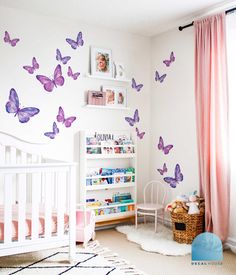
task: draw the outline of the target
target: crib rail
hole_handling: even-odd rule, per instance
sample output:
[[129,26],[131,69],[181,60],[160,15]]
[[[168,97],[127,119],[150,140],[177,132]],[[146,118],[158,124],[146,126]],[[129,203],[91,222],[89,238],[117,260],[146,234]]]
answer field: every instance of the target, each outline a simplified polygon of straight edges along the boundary
[[[2,223],[3,227],[2,238],[0,238],[0,256],[4,256],[24,252],[49,248],[66,245],[70,245],[70,258],[74,258],[75,248],[75,163],[65,163],[59,162],[57,163],[44,163],[0,164],[0,194],[3,194],[0,198],[0,204],[2,208]],[[66,228],[66,221],[69,217],[69,227]],[[17,229],[12,225],[17,222]],[[54,225],[53,219],[56,221]]]

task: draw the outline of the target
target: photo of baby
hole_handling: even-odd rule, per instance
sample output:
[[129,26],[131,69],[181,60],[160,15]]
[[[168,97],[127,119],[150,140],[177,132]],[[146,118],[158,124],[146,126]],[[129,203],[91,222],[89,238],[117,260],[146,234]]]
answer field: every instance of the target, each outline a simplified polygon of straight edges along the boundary
[[112,77],[113,74],[112,69],[113,66],[111,65],[113,64],[112,59],[111,50],[98,48],[94,47],[91,47],[91,74],[93,75],[109,77]]
[[96,58],[96,71],[101,72],[108,72],[109,70],[109,55],[107,54],[103,54],[105,53],[98,52]]

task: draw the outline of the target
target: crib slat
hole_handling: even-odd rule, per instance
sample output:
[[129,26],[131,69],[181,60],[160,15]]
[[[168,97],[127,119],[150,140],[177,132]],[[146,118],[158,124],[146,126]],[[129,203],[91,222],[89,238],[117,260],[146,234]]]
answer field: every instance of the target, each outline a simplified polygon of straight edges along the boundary
[[26,232],[25,233],[26,225],[25,227],[26,213],[26,174],[19,174],[17,179],[18,185],[18,241],[22,242],[21,241],[25,240]]
[[0,164],[5,164],[5,153],[6,147],[4,145],[0,145]]
[[34,240],[38,238],[39,234],[39,199],[40,189],[41,179],[41,175],[40,173],[34,174],[32,174],[32,189],[31,187],[32,192],[31,197],[32,195],[32,228],[32,232],[31,236],[32,240]]
[[9,244],[11,242],[12,238],[12,183],[13,179],[12,175],[5,175],[4,186],[4,228],[4,242],[5,244]]
[[58,180],[57,185],[58,183],[57,190],[57,201],[58,199],[57,209],[58,213],[57,214],[57,221],[58,226],[57,231],[58,236],[62,236],[64,233],[64,221],[65,205],[66,191],[65,187],[66,179],[66,174],[64,173],[58,173]]
[[10,163],[12,164],[16,164],[16,148],[14,147],[10,147]]
[[52,226],[52,211],[51,202],[52,198],[51,194],[52,184],[53,183],[52,178],[53,178],[51,173],[46,173],[45,176],[45,239],[50,238],[51,234]]

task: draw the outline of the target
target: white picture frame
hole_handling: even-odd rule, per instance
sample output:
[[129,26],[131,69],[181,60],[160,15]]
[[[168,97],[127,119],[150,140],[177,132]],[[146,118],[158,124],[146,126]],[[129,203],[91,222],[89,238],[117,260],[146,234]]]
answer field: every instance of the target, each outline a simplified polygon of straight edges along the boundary
[[118,79],[124,79],[125,77],[125,68],[123,63],[119,62],[115,62],[115,78]]
[[106,93],[106,106],[113,106],[123,108],[127,107],[127,89],[123,87],[111,86],[104,86],[102,90]]
[[112,55],[112,51],[109,49],[100,48],[92,46],[90,50],[90,59],[91,75],[94,76],[101,76],[106,78],[112,78],[113,74],[113,66]]

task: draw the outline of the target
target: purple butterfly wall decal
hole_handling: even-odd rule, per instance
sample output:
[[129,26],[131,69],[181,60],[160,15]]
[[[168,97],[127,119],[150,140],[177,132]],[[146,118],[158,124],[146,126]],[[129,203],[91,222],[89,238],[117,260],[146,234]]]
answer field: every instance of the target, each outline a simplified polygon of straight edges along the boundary
[[136,82],[134,78],[132,78],[132,88],[136,90],[138,92],[140,92],[143,86],[143,84],[136,84]]
[[60,105],[59,109],[58,114],[56,118],[58,122],[62,122],[67,128],[71,126],[71,124],[77,119],[75,118],[77,117],[73,116],[66,118],[65,117],[63,108]]
[[66,56],[62,57],[62,55],[59,49],[56,49],[56,60],[60,62],[65,65],[66,63],[67,65],[67,62],[72,58],[70,56]]
[[172,177],[166,177],[165,176],[164,181],[170,185],[170,187],[175,188],[176,188],[177,184],[182,181],[183,181],[183,174],[181,172],[179,164],[176,164],[175,169],[175,174],[174,178]]
[[144,139],[143,138],[145,134],[145,132],[140,132],[138,128],[136,126],[136,131],[137,135],[140,139]]
[[84,42],[82,38],[82,32],[79,32],[77,36],[77,37],[76,41],[70,38],[66,38],[67,43],[69,43],[69,45],[70,45],[72,49],[77,49],[77,47],[85,45],[84,44]]
[[48,77],[41,75],[36,75],[36,78],[39,80],[42,85],[44,85],[44,89],[48,92],[52,92],[54,88],[55,87],[59,86],[63,86],[64,82],[64,77],[62,75],[61,66],[62,65],[58,64],[54,71],[54,75],[53,79],[51,79]]
[[33,74],[38,68],[39,70],[39,65],[35,57],[33,57],[32,62],[32,66],[28,66],[28,65],[23,66],[23,67],[29,74]]
[[163,166],[162,170],[161,168],[159,168],[156,170],[162,175],[168,171],[166,164],[165,162],[163,165]]
[[170,55],[170,59],[168,60],[164,60],[163,62],[168,68],[171,64],[171,63],[175,61],[175,57],[173,51],[172,51]]
[[54,139],[55,137],[59,132],[59,128],[57,126],[56,122],[53,122],[53,131],[51,132],[45,132],[44,134],[45,136],[51,138],[49,139]]
[[4,38],[4,42],[9,44],[13,47],[17,46],[15,45],[21,40],[18,38],[11,39],[9,34],[6,30],[5,33]]
[[160,135],[158,146],[157,146],[160,151],[161,149],[164,153],[165,154],[169,154],[169,152],[173,147],[173,145],[169,144],[171,145],[168,145],[164,146],[164,142],[162,137]]
[[135,123],[139,122],[140,118],[139,119],[138,109],[136,109],[134,113],[133,119],[132,117],[125,117],[125,119],[129,124],[130,126],[134,126]]
[[5,106],[8,113],[12,113],[16,115],[13,116],[18,116],[19,122],[24,123],[28,122],[30,119],[32,117],[40,112],[41,111],[37,108],[33,107],[20,108],[20,105],[18,96],[16,91],[12,88],[10,91],[9,97],[9,101],[7,102]]
[[73,73],[73,72],[70,66],[69,65],[67,74],[70,78],[71,77],[75,80],[77,80],[78,76],[79,78],[80,72]]
[[155,73],[155,81],[160,81],[158,82],[162,83],[167,75],[168,74],[164,74],[160,76],[157,70]]

